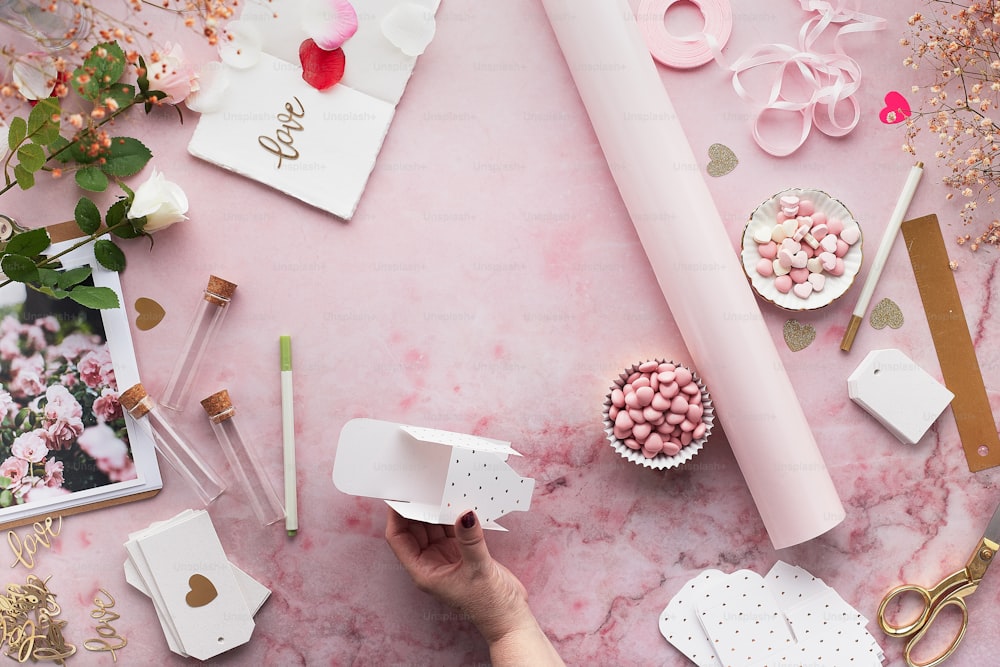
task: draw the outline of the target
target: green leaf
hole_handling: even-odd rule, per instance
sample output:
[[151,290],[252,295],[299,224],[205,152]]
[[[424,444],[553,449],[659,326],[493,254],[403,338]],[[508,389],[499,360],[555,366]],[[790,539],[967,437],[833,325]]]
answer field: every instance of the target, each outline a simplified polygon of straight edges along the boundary
[[13,236],[4,249],[4,253],[10,253],[23,256],[29,258],[37,255],[44,251],[50,244],[50,238],[45,228],[37,228]]
[[100,192],[106,190],[108,183],[108,177],[97,167],[88,166],[81,169],[76,172],[75,179],[79,187],[89,191]]
[[88,278],[92,275],[92,267],[88,265],[78,267],[60,272],[55,272],[58,277],[56,284],[64,290],[79,284]]
[[120,302],[115,291],[107,287],[98,287],[78,285],[69,292],[69,298],[78,303],[86,307],[96,309],[108,309],[120,307]]
[[13,480],[9,477],[4,476],[0,476],[0,488],[5,489],[10,486]]
[[20,165],[31,173],[38,171],[44,164],[46,160],[46,156],[44,150],[40,145],[33,143],[25,143],[17,150],[17,155]]
[[13,494],[10,490],[4,489],[0,494],[0,507],[10,507],[14,502],[14,498]]
[[112,271],[121,271],[125,269],[126,263],[126,259],[124,254],[118,246],[108,239],[100,239],[95,242],[94,249],[94,253],[98,263],[105,268]]
[[82,65],[74,70],[71,77],[71,84],[81,96],[88,100],[101,104],[104,93],[117,83],[125,71],[126,63],[125,54],[117,44],[112,42],[105,42],[94,46],[88,53],[84,60]]
[[111,87],[102,98],[102,103],[107,104],[107,99],[113,99],[116,104],[118,109],[122,109],[133,104],[135,95],[135,87],[130,84],[118,83]]
[[136,174],[145,166],[152,156],[151,151],[139,140],[128,137],[116,137],[111,140],[111,144],[106,155],[106,161],[100,168],[107,174],[118,177],[128,177]]
[[31,410],[28,408],[22,408],[15,417],[14,422],[15,426],[19,428],[21,427],[27,417],[31,414]]
[[21,255],[11,254],[5,254],[0,262],[0,269],[9,279],[19,282],[35,282],[38,278],[38,273],[36,265],[28,258]]
[[125,239],[130,239],[135,238],[141,235],[141,225],[145,223],[145,217],[134,220],[130,220],[131,224],[126,224],[116,227],[117,225],[125,220],[130,202],[126,199],[119,199],[109,209],[106,215],[106,226],[111,229],[112,235]]
[[94,234],[100,228],[101,222],[101,214],[95,203],[87,197],[81,197],[76,206],[74,213],[75,221],[83,232],[88,235]]
[[19,164],[14,166],[14,172],[17,183],[22,190],[27,190],[34,186],[35,182],[34,174]]
[[53,141],[49,143],[50,155],[50,159],[54,159],[63,163],[69,162],[72,158],[70,152],[67,148],[70,144],[70,140],[60,135]]
[[24,118],[19,117],[15,117],[11,119],[8,131],[8,145],[10,150],[16,150],[21,143],[25,139],[27,132],[27,124]]
[[55,270],[46,268],[38,268],[39,282],[45,287],[54,287],[58,282],[61,273]]
[[28,117],[27,128],[28,135],[37,143],[43,145],[48,145],[59,136],[59,120],[61,109],[58,98],[50,97],[39,101],[32,109]]

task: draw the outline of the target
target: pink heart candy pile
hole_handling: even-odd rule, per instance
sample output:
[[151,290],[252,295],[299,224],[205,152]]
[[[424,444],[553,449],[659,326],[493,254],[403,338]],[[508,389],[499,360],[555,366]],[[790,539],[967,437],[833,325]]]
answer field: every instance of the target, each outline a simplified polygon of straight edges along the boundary
[[845,271],[844,257],[861,238],[860,228],[856,221],[829,218],[821,211],[816,211],[814,202],[790,194],[780,198],[780,208],[772,226],[761,226],[753,234],[759,257],[755,269],[762,278],[773,278],[775,290],[783,294],[791,293],[805,300],[814,293],[823,291],[828,276],[841,277]]
[[706,407],[711,405],[707,392],[691,370],[681,365],[670,362],[647,361],[635,367],[633,371],[611,390],[606,421],[612,425],[613,436],[630,449],[639,450],[648,459],[659,455],[674,456],[684,447],[709,436],[712,420],[707,420]]

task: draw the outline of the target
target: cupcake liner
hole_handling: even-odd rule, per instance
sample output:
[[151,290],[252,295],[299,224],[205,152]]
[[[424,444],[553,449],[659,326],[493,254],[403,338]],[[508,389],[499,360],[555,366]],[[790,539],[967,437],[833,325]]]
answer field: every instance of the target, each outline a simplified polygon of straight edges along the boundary
[[659,470],[677,468],[693,458],[704,446],[711,434],[715,419],[714,404],[703,382],[694,369],[679,363],[665,359],[652,359],[657,363],[668,363],[688,369],[701,392],[702,404],[704,411],[702,419],[706,426],[705,434],[700,438],[692,441],[672,456],[661,453],[652,458],[647,458],[640,449],[632,450],[614,435],[614,423],[609,414],[612,405],[611,394],[615,389],[622,389],[631,375],[645,362],[640,362],[625,369],[609,389],[604,403],[603,416],[604,431],[611,446],[620,456],[642,467]]
[[741,261],[745,273],[755,293],[762,299],[788,311],[807,311],[822,308],[834,302],[849,290],[860,270],[863,259],[863,228],[861,238],[844,256],[845,273],[840,276],[833,276],[827,273],[825,285],[822,291],[812,293],[808,298],[803,299],[790,292],[784,295],[774,287],[774,277],[764,277],[757,274],[756,265],[760,257],[753,235],[760,228],[771,229],[774,225],[776,216],[780,208],[780,200],[783,196],[792,195],[813,201],[816,211],[821,211],[829,218],[839,218],[844,221],[857,221],[843,203],[823,191],[814,189],[790,188],[776,194],[759,205],[754,211],[744,229],[742,240]]

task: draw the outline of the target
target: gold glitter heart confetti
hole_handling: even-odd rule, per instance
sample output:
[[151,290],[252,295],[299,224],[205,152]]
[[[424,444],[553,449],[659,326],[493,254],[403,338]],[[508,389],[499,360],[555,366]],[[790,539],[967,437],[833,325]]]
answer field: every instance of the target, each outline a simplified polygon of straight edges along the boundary
[[783,330],[785,342],[791,351],[796,352],[803,350],[811,344],[815,339],[817,334],[815,328],[808,324],[801,323],[796,320],[787,320],[784,325]]
[[738,163],[738,160],[734,152],[728,147],[719,143],[715,143],[710,146],[708,150],[708,155],[710,159],[706,169],[709,175],[715,177],[720,177],[729,173],[735,169]]
[[900,308],[895,302],[888,298],[883,298],[872,310],[869,320],[872,327],[879,330],[888,326],[893,329],[898,329],[903,325],[904,321],[903,314]]

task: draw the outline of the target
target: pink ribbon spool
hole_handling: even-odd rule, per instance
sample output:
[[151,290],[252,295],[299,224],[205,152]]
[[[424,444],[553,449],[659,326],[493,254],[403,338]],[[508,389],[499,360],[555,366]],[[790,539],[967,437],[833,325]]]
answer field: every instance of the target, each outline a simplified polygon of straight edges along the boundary
[[700,10],[705,22],[703,31],[682,37],[675,36],[667,30],[664,20],[668,8],[682,0],[641,0],[636,17],[638,25],[651,54],[657,61],[667,66],[682,69],[697,67],[711,61],[715,56],[715,50],[723,47],[730,37],[733,25],[732,10],[728,0],[685,0]]

